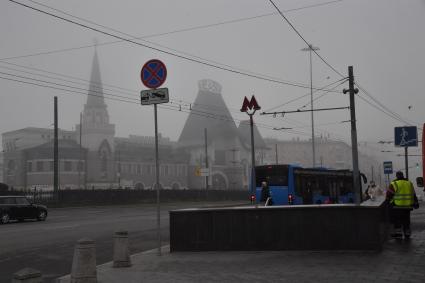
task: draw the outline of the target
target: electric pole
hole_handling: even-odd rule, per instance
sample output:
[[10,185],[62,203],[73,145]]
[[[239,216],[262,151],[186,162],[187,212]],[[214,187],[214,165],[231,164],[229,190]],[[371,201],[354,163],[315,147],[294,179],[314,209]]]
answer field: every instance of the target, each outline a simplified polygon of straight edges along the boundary
[[54,190],[55,200],[58,201],[59,181],[58,175],[59,171],[58,156],[58,103],[56,95],[54,98],[54,155]]
[[278,155],[277,144],[275,144],[275,152],[276,164],[278,164]]
[[205,147],[205,166],[207,171],[208,169],[208,173],[206,175],[206,192],[208,191],[209,181],[209,172],[208,155],[208,151],[207,134],[207,128],[204,128]]
[[358,93],[358,89],[354,87],[354,82],[353,67],[349,65],[348,69],[349,89],[344,89],[343,92],[345,95],[349,91],[350,103],[350,107],[351,129],[352,157],[353,167],[353,188],[355,192],[355,201],[358,206],[360,204],[361,196],[361,190],[359,170],[358,157],[357,131],[356,126],[355,102],[354,95]]
[[80,111],[80,117],[79,134],[79,152],[78,169],[78,189],[81,189],[81,174],[82,162],[81,158],[82,152],[82,114]]
[[312,73],[312,51],[321,50],[317,47],[315,47],[311,44],[310,43],[307,49],[307,47],[300,50],[303,51],[309,51],[310,67],[310,88],[311,92],[310,99],[311,120],[312,132],[312,165],[314,168],[316,164],[315,155],[315,146],[314,123],[313,104],[313,87],[312,80],[313,82]]

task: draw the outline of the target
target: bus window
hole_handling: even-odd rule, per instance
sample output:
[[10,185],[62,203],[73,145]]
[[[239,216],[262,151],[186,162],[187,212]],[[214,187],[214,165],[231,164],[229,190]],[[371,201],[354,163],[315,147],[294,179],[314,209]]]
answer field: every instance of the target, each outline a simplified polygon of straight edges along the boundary
[[267,182],[269,186],[288,186],[288,166],[286,165],[269,165],[267,166],[260,166],[256,167],[256,186],[259,187],[261,186],[261,182],[265,181]]

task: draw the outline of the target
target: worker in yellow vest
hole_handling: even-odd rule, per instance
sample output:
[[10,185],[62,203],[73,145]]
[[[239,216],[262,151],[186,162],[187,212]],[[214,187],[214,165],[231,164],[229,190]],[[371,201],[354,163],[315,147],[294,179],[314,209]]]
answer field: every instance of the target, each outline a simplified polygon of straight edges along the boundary
[[386,197],[390,207],[390,216],[391,220],[394,225],[394,231],[391,235],[396,238],[401,238],[404,233],[405,238],[409,238],[411,234],[410,225],[410,211],[414,208],[419,208],[419,205],[412,182],[404,178],[403,172],[399,171],[396,174],[396,178],[389,186]]

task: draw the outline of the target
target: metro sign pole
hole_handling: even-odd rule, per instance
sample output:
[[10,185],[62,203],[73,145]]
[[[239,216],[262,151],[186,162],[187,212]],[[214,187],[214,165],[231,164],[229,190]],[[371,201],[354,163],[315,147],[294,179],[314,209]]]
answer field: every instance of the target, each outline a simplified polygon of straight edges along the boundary
[[[256,199],[255,198],[255,148],[254,143],[253,122],[253,114],[254,116],[256,110],[260,110],[261,108],[258,104],[256,100],[254,94],[249,102],[247,98],[248,97],[244,97],[243,106],[242,104],[241,112],[245,112],[249,115],[250,119],[251,142],[251,159],[252,157],[251,166],[251,201]],[[257,203],[255,200],[255,204],[257,208]]]

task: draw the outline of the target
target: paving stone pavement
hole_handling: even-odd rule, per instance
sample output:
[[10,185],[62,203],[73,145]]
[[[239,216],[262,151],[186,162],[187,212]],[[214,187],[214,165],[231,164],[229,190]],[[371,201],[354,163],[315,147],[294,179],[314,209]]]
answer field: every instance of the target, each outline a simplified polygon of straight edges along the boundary
[[[111,262],[98,267],[98,279],[100,283],[119,282],[131,283],[148,282],[421,282],[425,282],[425,203],[422,201],[420,209],[413,211],[412,216],[412,238],[408,240],[397,240],[391,239],[386,242],[382,251],[311,251],[239,252],[186,252],[170,253],[168,247],[164,247],[162,256],[158,256],[156,250],[141,253],[132,256],[133,267],[127,268],[112,268]],[[69,282],[69,277],[64,277],[58,282]]]

